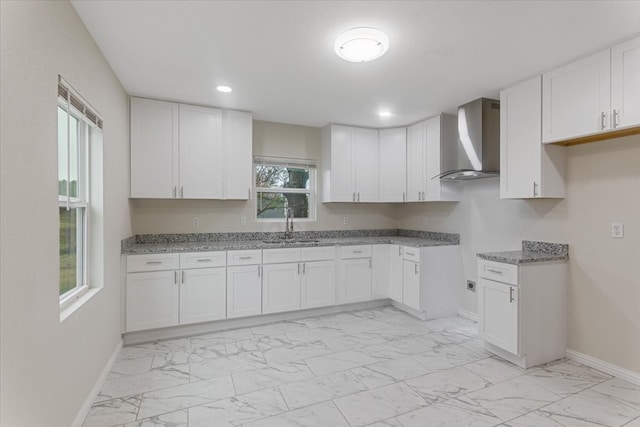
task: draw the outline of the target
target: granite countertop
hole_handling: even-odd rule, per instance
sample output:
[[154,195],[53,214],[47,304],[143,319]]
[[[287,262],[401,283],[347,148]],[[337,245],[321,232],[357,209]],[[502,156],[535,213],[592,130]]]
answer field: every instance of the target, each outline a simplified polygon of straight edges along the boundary
[[518,264],[553,261],[566,261],[569,259],[568,250],[568,244],[533,241],[525,241],[522,242],[522,250],[494,252],[480,253],[476,254],[479,258],[491,261],[512,264]]
[[224,233],[137,235],[122,241],[122,254],[144,254],[193,252],[260,249],[271,249],[297,247],[311,247],[386,244],[393,244],[416,247],[459,245],[459,235],[447,233],[425,232],[406,230],[351,230],[346,232],[334,231],[308,232],[299,232],[295,234],[293,241],[282,241],[282,233]]

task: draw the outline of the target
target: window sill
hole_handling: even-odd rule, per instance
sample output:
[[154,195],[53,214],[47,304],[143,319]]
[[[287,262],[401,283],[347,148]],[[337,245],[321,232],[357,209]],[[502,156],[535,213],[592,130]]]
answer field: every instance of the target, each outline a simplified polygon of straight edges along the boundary
[[60,322],[62,323],[76,311],[81,307],[94,296],[99,293],[102,287],[91,288],[74,298],[74,300],[65,304],[64,308],[61,306],[60,313]]

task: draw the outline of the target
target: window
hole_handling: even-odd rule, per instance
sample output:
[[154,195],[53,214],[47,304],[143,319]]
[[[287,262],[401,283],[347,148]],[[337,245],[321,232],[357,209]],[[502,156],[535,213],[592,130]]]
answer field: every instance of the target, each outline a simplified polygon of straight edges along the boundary
[[[61,307],[88,289],[89,265],[90,218],[92,209],[91,201],[96,199],[91,194],[92,184],[90,178],[96,175],[90,171],[98,156],[92,153],[91,141],[96,140],[101,141],[101,133],[102,121],[83,99],[72,90],[70,85],[59,78],[57,115],[58,125],[57,141],[58,151],[58,201],[60,246],[59,251],[59,292]],[[96,193],[102,194],[100,182],[100,189]],[[95,168],[101,171],[101,167]]]
[[255,157],[255,164],[256,219],[261,220],[279,220],[285,218],[285,210],[289,207],[293,212],[294,218],[310,220],[315,220],[315,184],[316,174],[315,161],[299,159],[285,159],[261,157]]

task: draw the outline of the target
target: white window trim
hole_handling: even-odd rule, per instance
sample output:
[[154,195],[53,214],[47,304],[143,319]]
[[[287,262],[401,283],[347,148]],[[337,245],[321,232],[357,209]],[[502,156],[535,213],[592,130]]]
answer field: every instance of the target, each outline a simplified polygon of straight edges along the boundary
[[[80,284],[59,296],[60,316],[61,322],[67,318],[101,289],[100,285],[91,287],[89,283],[90,271],[89,259],[91,226],[89,201],[91,200],[91,174],[89,168],[91,160],[91,138],[89,128],[92,127],[101,132],[103,125],[103,120],[94,108],[70,85],[59,75],[58,84],[58,105],[82,124],[82,130],[78,136],[78,157],[84,159],[79,163],[77,197],[71,197],[59,196],[58,201],[59,208],[75,209],[79,208],[83,209],[82,251]],[[71,99],[82,108],[82,112],[72,104]],[[62,97],[61,93],[66,93],[66,99]],[[68,159],[66,167],[70,167]],[[68,136],[70,130],[68,125]]]
[[[305,159],[255,156],[253,164],[253,178],[252,178],[255,197],[255,201],[253,211],[254,221],[264,223],[282,223],[286,222],[286,218],[259,218],[257,214],[258,193],[279,193],[302,194],[309,194],[309,210],[310,216],[307,218],[294,218],[295,223],[306,222],[317,222],[317,196],[316,192],[317,182],[317,169],[315,160]],[[310,177],[309,181],[310,189],[302,189],[260,188],[256,186],[256,164],[261,164],[277,166],[289,166],[309,169],[310,173]]]

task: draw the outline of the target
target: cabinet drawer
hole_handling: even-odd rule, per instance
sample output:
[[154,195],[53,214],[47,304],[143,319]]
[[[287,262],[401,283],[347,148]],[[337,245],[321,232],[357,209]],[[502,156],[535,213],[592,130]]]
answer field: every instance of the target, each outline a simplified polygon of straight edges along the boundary
[[265,249],[262,254],[263,264],[284,263],[292,262],[296,262],[300,261],[300,248],[279,248],[277,249]]
[[180,254],[180,268],[183,269],[202,268],[211,267],[224,267],[226,264],[226,251],[216,251],[214,252],[206,252],[186,253]]
[[517,265],[502,263],[479,259],[478,262],[478,277],[484,278],[513,285],[518,285],[518,267]]
[[333,246],[326,247],[301,248],[301,260],[304,261],[334,260],[336,257],[336,248]]
[[371,257],[372,253],[371,245],[356,245],[354,246],[345,246],[341,247],[340,256],[341,259],[358,258],[366,258]]
[[175,253],[170,254],[152,254],[130,255],[127,256],[127,272],[140,272],[151,271],[174,270],[179,268],[179,254]]
[[404,258],[406,260],[420,263],[420,250],[419,248],[409,247],[406,246],[403,248]]
[[256,249],[258,250],[236,250],[227,252],[227,265],[231,266],[238,265],[244,265],[261,264],[262,258],[262,250]]

